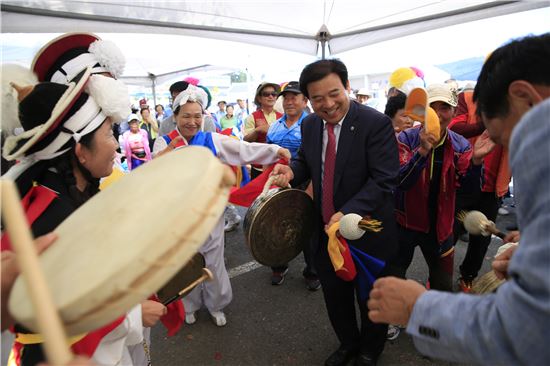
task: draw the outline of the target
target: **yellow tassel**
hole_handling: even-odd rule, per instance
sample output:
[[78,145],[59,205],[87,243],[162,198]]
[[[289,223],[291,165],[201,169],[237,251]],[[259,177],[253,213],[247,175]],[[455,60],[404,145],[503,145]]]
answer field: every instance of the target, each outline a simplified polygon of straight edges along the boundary
[[370,218],[369,216],[365,216],[362,220],[359,221],[358,226],[361,229],[365,231],[375,232],[379,232],[383,230],[382,222],[375,219]]

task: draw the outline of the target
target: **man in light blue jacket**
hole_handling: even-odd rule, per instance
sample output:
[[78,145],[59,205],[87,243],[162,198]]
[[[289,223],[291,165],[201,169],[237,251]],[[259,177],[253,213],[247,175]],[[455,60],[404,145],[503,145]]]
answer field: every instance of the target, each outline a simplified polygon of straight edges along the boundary
[[504,252],[492,262],[496,276],[508,279],[496,292],[488,295],[451,294],[437,291],[428,291],[415,281],[392,278],[381,278],[375,284],[368,303],[370,320],[381,323],[408,324],[407,332],[412,335],[416,348],[425,355],[453,361],[489,364],[517,364],[546,365],[550,363],[550,348],[547,343],[550,336],[550,190],[550,72],[548,68],[550,57],[550,33],[514,41],[496,50],[483,66],[474,94],[478,111],[493,141],[509,148],[511,165],[516,191],[518,224],[521,232],[520,245]]

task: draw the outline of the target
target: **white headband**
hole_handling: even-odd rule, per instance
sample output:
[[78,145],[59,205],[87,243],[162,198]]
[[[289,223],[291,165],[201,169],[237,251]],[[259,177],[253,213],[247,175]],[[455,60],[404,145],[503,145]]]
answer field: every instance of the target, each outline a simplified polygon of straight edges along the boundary
[[62,71],[58,70],[51,76],[51,81],[62,84],[67,84],[79,73],[88,66],[92,68],[91,73],[93,74],[105,72],[110,72],[105,68],[100,66],[96,66],[98,62],[97,58],[93,54],[86,52],[66,62],[61,68]]
[[201,88],[197,87],[193,85],[189,85],[185,90],[179,93],[173,102],[172,109],[175,110],[180,106],[184,105],[188,102],[196,102],[200,104],[203,110],[205,109],[208,102],[208,97],[205,91]]

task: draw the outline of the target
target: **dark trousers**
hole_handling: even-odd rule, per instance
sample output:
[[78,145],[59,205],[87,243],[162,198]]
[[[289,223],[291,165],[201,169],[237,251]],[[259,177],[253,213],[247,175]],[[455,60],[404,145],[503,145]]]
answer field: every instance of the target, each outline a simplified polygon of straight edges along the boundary
[[421,250],[429,269],[429,281],[431,289],[446,291],[452,291],[452,282],[454,251],[452,244],[452,235],[442,243],[439,243],[435,232],[424,233],[408,229],[398,225],[399,241],[399,246],[398,253],[391,262],[396,266],[400,277],[405,278],[406,272],[412,261],[416,245],[420,246]]
[[[491,236],[473,235],[470,234],[467,252],[460,268],[461,276],[465,279],[471,281],[476,277],[481,267],[486,253],[491,240]],[[493,192],[478,192],[474,194],[457,194],[456,203],[456,211],[467,210],[477,210],[485,214],[490,221],[495,221],[497,216],[500,200]],[[454,231],[454,242],[456,243],[461,234],[465,232],[463,225],[460,221],[455,220]]]
[[[318,277],[315,267],[314,263],[312,245],[311,241],[307,241],[309,242],[304,245],[303,252],[304,259],[306,266],[302,273],[304,277],[309,279],[313,279]],[[288,263],[282,266],[272,267],[271,268],[273,272],[284,272],[288,267]]]
[[[356,286],[356,281],[345,281],[336,276],[334,269],[330,261],[326,247],[326,239],[315,255],[315,263],[321,284],[328,315],[332,326],[340,342],[342,347],[349,349],[358,349],[362,352],[376,357],[382,353],[385,343],[388,324],[375,324],[368,317],[367,300],[363,301],[359,300],[358,288]],[[379,277],[390,275],[396,275],[395,271],[390,270],[392,267],[387,266]],[[360,329],[358,326],[355,307],[356,299],[359,307],[361,320]]]

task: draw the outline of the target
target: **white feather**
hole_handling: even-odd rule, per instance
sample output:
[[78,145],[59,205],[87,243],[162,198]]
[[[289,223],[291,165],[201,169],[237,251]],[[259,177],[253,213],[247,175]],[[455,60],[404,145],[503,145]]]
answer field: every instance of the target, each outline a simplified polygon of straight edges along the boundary
[[29,69],[19,65],[13,64],[3,64],[0,72],[2,100],[0,106],[1,124],[1,130],[6,135],[13,135],[15,129],[21,127],[21,123],[19,117],[19,108],[18,93],[10,84],[12,82],[20,86],[36,85],[39,82],[35,74]]
[[94,42],[89,46],[88,51],[93,54],[97,59],[98,63],[105,68],[109,70],[113,77],[118,78],[123,74],[126,62],[125,57],[121,50],[113,42],[105,40],[99,40]]
[[358,225],[359,221],[363,218],[360,215],[353,213],[349,214],[345,214],[340,220],[340,225],[339,230],[341,235],[345,238],[349,240],[356,240],[360,238],[365,232],[365,231],[359,228]]
[[465,216],[463,221],[464,227],[468,233],[475,235],[482,235],[485,226],[488,221],[487,217],[481,212],[473,210],[468,212]]
[[97,103],[105,114],[110,117],[114,123],[119,123],[127,118],[127,116],[131,113],[130,104],[130,100],[127,87],[122,81],[101,75],[95,75],[91,76],[86,86],[86,91]]

